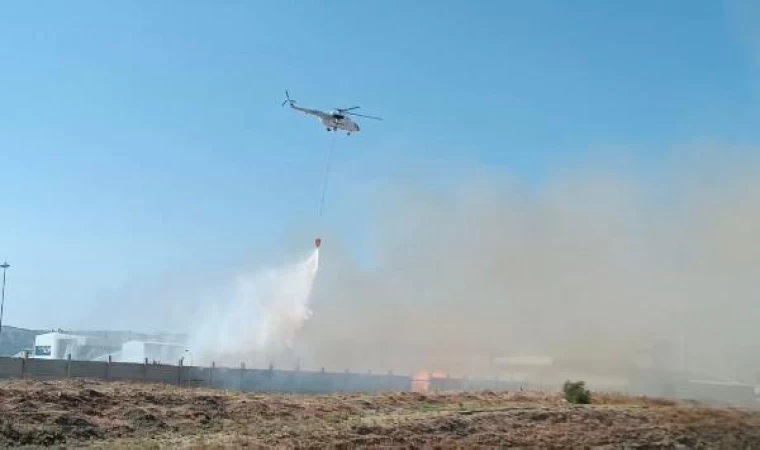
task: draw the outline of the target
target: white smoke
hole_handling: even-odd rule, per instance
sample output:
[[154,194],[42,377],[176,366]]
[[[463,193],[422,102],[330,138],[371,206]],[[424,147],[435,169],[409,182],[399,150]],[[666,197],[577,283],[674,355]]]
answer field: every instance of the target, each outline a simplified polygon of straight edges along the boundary
[[191,335],[190,346],[198,363],[205,364],[214,363],[228,365],[236,365],[242,362],[260,367],[266,365],[274,357],[292,348],[299,333],[311,313],[309,305],[313,286],[318,268],[320,251],[316,250],[302,261],[279,268],[271,268],[255,273],[246,273],[238,276],[228,302],[223,298],[213,299],[201,312],[200,324]]

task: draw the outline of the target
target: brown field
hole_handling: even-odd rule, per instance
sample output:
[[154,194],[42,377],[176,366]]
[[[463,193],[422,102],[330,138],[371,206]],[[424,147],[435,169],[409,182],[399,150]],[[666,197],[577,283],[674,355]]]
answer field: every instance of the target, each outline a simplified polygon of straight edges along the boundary
[[561,448],[760,448],[760,413],[724,408],[710,408],[693,404],[612,396],[596,396],[592,406],[568,405],[559,395],[527,392],[432,394],[402,393],[370,396],[366,395],[301,396],[246,394],[166,386],[84,381],[35,382],[31,381],[0,381],[0,447],[32,446],[170,448],[240,446],[263,447],[338,447],[377,446],[416,447],[425,446],[470,448],[481,446]]

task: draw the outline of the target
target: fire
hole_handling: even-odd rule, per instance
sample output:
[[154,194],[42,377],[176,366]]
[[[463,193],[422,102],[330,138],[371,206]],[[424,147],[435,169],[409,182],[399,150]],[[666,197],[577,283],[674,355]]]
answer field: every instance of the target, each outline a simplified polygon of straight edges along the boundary
[[443,379],[448,378],[448,375],[443,372],[437,371],[431,373],[427,371],[421,371],[413,376],[412,381],[412,392],[429,392],[431,385],[431,381],[437,379]]

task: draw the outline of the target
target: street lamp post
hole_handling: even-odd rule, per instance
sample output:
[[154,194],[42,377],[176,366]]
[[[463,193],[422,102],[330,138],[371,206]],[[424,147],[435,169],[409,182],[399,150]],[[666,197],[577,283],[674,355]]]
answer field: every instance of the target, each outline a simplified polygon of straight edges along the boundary
[[6,278],[6,271],[10,266],[6,261],[0,266],[3,270],[3,275],[2,292],[0,300],[0,334],[2,331],[2,323],[4,307],[5,290]]

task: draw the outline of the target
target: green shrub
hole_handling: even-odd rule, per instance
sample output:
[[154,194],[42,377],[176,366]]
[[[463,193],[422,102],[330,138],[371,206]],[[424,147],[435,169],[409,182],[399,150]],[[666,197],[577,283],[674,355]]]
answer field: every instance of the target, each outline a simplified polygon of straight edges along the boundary
[[583,381],[574,382],[566,381],[563,386],[563,391],[565,399],[570,403],[575,404],[591,404],[591,394],[589,390],[585,388],[585,382]]

